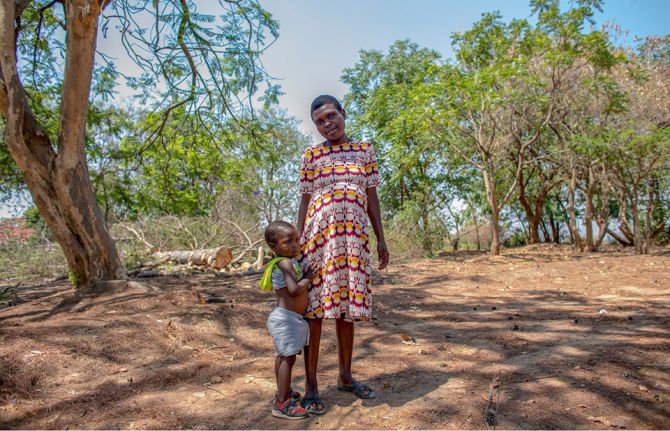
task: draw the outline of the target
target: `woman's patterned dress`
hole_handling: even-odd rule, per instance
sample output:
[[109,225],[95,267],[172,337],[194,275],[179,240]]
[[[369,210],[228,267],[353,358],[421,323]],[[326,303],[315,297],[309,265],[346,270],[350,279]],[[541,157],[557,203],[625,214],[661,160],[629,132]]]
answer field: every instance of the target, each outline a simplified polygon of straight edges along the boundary
[[372,144],[354,142],[329,146],[313,146],[305,150],[301,160],[300,177],[300,194],[312,194],[307,212],[301,243],[304,255],[308,257],[311,268],[314,274],[309,292],[309,302],[306,318],[343,318],[347,320],[369,320],[372,316],[370,251],[368,245],[367,188],[376,187],[379,183],[378,165]]

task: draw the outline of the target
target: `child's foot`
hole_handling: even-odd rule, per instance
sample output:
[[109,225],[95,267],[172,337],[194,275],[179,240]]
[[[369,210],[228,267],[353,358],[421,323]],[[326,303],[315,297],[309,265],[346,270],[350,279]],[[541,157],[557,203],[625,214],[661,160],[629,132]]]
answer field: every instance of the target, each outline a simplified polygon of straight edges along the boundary
[[308,417],[308,414],[304,408],[300,404],[298,400],[295,400],[290,397],[283,402],[284,403],[277,401],[276,397],[273,401],[273,406],[272,415],[276,417],[287,419],[303,419]]
[[[294,391],[291,387],[289,390],[289,397],[294,400],[299,400],[301,399],[301,395],[298,391]],[[275,399],[278,398],[278,393],[279,392],[275,391]]]

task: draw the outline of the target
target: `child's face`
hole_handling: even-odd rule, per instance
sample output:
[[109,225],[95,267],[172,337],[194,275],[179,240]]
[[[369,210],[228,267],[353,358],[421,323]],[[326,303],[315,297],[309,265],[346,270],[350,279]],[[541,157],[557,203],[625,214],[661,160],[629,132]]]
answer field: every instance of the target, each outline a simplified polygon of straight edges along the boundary
[[345,114],[341,112],[331,103],[327,103],[316,109],[312,114],[312,119],[320,134],[326,139],[331,142],[338,142],[345,134]]
[[291,229],[282,232],[279,236],[277,240],[272,246],[273,251],[279,256],[294,258],[301,255],[301,251],[297,229]]

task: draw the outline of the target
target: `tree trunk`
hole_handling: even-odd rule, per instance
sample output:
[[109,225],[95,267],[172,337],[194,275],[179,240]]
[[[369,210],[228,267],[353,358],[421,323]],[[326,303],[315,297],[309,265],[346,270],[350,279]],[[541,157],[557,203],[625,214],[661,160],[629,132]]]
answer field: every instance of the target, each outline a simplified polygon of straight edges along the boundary
[[483,171],[486,191],[488,200],[491,210],[491,232],[492,234],[490,255],[495,256],[500,255],[501,244],[500,243],[499,209],[496,195],[495,182],[493,175],[486,170]]
[[549,223],[551,230],[551,241],[557,244],[560,244],[560,223],[557,221],[555,219],[552,211],[548,211]]
[[[575,244],[575,239],[573,235],[573,231],[570,226],[570,221],[569,218],[567,223],[568,227],[568,232],[570,243]],[[561,209],[564,214],[569,214],[568,210],[561,199],[558,195],[557,200],[557,201]],[[557,222],[557,226],[560,226],[560,222]],[[559,236],[560,234],[560,228],[559,230]]]
[[473,223],[475,228],[476,240],[477,250],[480,251],[481,249],[481,243],[480,236],[479,227],[476,216],[475,210],[471,203],[469,201],[468,204],[470,207]]
[[628,223],[627,216],[627,199],[624,193],[622,192],[619,199],[619,207],[618,216],[620,224],[619,226],[619,230],[630,244],[630,245],[634,245],[635,239],[633,234]]
[[647,194],[648,200],[645,217],[644,242],[644,253],[647,254],[648,253],[650,244],[652,239],[653,227],[653,212],[655,208],[655,191],[654,182],[653,178],[647,178]]
[[642,236],[641,228],[638,211],[639,207],[638,196],[638,189],[637,184],[633,184],[633,195],[631,199],[631,211],[633,219],[633,227],[634,245],[636,254],[645,254],[645,248],[643,243]]
[[569,185],[568,202],[569,226],[573,239],[574,245],[580,252],[584,250],[584,247],[580,236],[577,227],[575,208],[576,180],[576,170],[573,166],[572,170],[571,177]]
[[491,229],[492,235],[491,248],[490,255],[495,256],[500,255],[501,248],[500,237],[499,212],[497,209],[493,209],[491,216]]
[[548,229],[544,220],[541,220],[541,221],[539,224],[541,228],[543,235],[545,244],[551,242],[551,237]]
[[446,205],[447,211],[454,221],[456,233],[455,231],[455,237],[452,238],[449,232],[449,228],[446,229],[448,238],[453,252],[458,251],[459,243],[461,235],[459,224],[459,217],[455,216],[451,209],[450,205]]
[[520,174],[519,183],[519,201],[525,212],[528,224],[528,228],[529,244],[535,244],[540,243],[539,230],[541,219],[540,215],[534,212],[527,198],[525,191],[525,184],[522,171]]
[[9,151],[16,163],[39,211],[63,251],[70,270],[71,279],[79,289],[92,289],[97,281],[125,279],[126,275],[114,243],[108,231],[101,211],[94,196],[86,163],[84,142],[88,101],[90,91],[101,1],[70,0],[66,2],[66,55],[59,125],[57,153],[55,152],[48,137],[27,106],[27,98],[18,75],[14,44],[14,1],[0,1],[0,62],[7,98],[0,98],[0,111],[6,119],[5,138]]
[[606,232],[613,238],[623,246],[625,247],[629,247],[633,245],[633,244],[626,239],[626,238],[619,235],[615,233],[615,232],[608,228],[606,228]]
[[426,206],[423,206],[420,215],[420,222],[422,227],[421,232],[422,230],[422,239],[421,237],[422,248],[424,252],[429,253],[432,251],[432,243],[430,235],[430,227],[429,216],[426,209]]
[[585,201],[586,206],[585,211],[585,241],[586,250],[590,252],[595,252],[595,246],[593,236],[593,218],[594,214],[593,197],[595,186],[595,177],[592,165],[589,165],[588,170],[588,178]]
[[609,193],[610,187],[607,178],[608,172],[605,164],[603,164],[603,178],[599,202],[599,208],[596,219],[596,222],[598,226],[598,232],[593,249],[598,250],[601,246],[608,229],[610,216],[609,203]]

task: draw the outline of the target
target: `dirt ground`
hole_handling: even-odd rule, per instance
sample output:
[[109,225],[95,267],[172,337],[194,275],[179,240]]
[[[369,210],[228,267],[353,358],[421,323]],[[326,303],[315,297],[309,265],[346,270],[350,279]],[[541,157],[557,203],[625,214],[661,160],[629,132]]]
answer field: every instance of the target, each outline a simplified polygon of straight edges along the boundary
[[[546,245],[509,250],[495,258],[479,253],[459,253],[433,259],[392,262],[388,271],[374,274],[375,321],[357,324],[353,374],[376,389],[378,398],[364,401],[336,390],[337,356],[333,322],[324,323],[319,375],[321,394],[328,408],[326,415],[295,422],[272,418],[269,405],[274,392],[273,349],[264,325],[273,300],[256,287],[259,275],[228,277],[216,274],[142,279],[156,290],[129,289],[124,292],[78,300],[65,281],[20,288],[16,305],[0,310],[0,428],[114,428],[359,429],[486,429],[484,414],[493,377],[500,376],[500,386],[493,390],[498,428],[551,429],[670,428],[670,249],[659,249],[647,256],[634,256],[631,251],[614,249],[591,255],[574,254],[569,247]],[[300,358],[294,373],[294,388],[304,390],[304,375]],[[224,303],[206,303],[203,299],[214,295]]]

